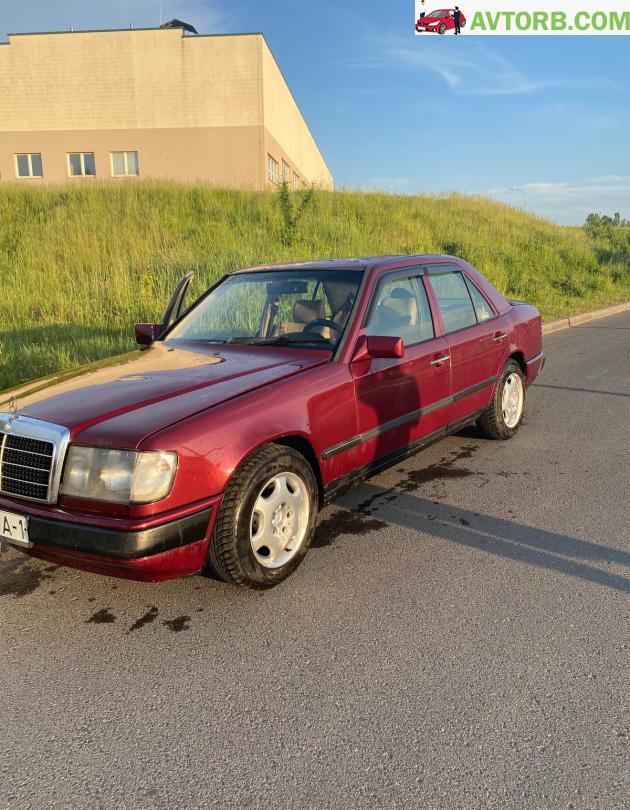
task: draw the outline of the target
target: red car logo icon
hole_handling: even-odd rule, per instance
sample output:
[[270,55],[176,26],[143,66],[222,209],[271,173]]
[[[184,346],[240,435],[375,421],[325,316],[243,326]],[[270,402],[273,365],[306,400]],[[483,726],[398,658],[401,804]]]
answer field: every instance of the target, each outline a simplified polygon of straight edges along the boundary
[[[432,32],[444,35],[448,30],[455,30],[455,22],[454,17],[455,9],[438,9],[419,16],[415,26],[416,32]],[[463,28],[467,22],[464,14],[460,12],[460,27]]]

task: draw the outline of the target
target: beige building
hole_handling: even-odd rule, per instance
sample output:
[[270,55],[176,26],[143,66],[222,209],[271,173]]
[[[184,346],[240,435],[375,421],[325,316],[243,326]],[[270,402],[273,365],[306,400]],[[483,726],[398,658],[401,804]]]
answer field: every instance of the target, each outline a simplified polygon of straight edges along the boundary
[[174,28],[9,35],[9,42],[0,44],[0,180],[24,183],[51,182],[92,183],[92,178],[122,182],[136,177],[191,182],[201,181],[221,186],[266,189],[280,182],[283,174],[295,189],[311,184],[331,189],[333,178],[262,34],[189,36]]

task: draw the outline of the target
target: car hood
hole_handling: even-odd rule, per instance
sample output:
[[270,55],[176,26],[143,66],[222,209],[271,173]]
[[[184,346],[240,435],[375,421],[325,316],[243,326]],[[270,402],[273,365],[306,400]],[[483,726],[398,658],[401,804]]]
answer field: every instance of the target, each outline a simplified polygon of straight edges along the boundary
[[16,398],[18,413],[70,428],[72,440],[99,445],[137,446],[147,436],[173,423],[225,401],[328,361],[330,351],[266,346],[224,346],[178,341],[154,343],[150,348],[120,356],[67,373],[43,379],[0,394],[0,411],[8,411],[12,395]]
[[424,25],[436,23],[444,20],[441,18],[425,17],[418,20],[418,24],[420,25]]

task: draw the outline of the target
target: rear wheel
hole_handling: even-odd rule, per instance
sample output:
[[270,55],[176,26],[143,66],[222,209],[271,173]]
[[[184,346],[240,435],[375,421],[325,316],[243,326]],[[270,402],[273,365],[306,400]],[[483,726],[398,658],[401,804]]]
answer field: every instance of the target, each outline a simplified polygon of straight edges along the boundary
[[251,588],[267,588],[277,584],[290,575],[300,564],[309,546],[317,513],[318,493],[316,481],[310,465],[302,455],[291,448],[270,444],[259,449],[246,459],[234,475],[225,492],[208,553],[207,564],[212,573],[228,583]]
[[524,410],[525,400],[525,377],[519,364],[515,360],[509,359],[505,365],[495,390],[492,402],[484,412],[478,421],[479,426],[488,438],[501,440],[508,439],[514,436],[520,424]]

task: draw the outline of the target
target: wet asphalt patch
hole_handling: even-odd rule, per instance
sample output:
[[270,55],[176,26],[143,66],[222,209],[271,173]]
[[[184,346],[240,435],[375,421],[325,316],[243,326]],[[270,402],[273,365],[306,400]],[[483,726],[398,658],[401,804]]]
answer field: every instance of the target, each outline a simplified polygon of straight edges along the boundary
[[102,608],[91,615],[86,621],[86,623],[101,624],[110,624],[116,622],[116,617],[110,612],[109,608]]
[[[388,523],[372,516],[384,505],[395,501],[401,493],[411,493],[426,484],[479,475],[479,473],[457,466],[461,461],[472,459],[480,444],[468,444],[420,470],[406,470],[403,466],[395,471],[402,476],[394,485],[384,491],[373,494],[359,503],[355,509],[337,509],[329,516],[320,520],[317,525],[311,547],[316,548],[330,547],[342,535],[360,536],[385,528]],[[427,519],[431,520],[436,519],[428,514]]]
[[147,612],[137,619],[130,627],[126,633],[130,633],[142,628],[143,627],[154,622],[158,615],[158,608],[155,606],[151,606],[147,611]]
[[336,511],[331,515],[319,521],[311,544],[311,548],[320,548],[332,546],[337,538],[343,535],[361,535],[376,531],[383,528],[387,525],[384,521],[373,518],[359,511],[353,511],[341,509]]
[[8,560],[4,563],[2,577],[0,581],[0,596],[11,596],[15,598],[21,598],[36,591],[45,582],[52,580],[51,573],[60,566],[50,566],[43,568],[37,563],[31,563],[27,558]]
[[166,626],[171,632],[181,632],[190,629],[189,624],[191,620],[191,616],[183,615],[170,620],[166,620],[162,621],[162,625]]

